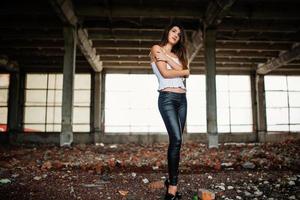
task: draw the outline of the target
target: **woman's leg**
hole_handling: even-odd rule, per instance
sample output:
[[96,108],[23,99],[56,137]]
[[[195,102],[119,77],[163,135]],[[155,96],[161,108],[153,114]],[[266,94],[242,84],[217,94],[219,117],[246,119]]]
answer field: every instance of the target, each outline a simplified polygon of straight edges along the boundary
[[178,114],[180,122],[180,124],[181,132],[183,133],[186,121],[187,111],[187,103],[186,96],[183,96],[180,102],[179,111],[178,109]]
[[178,111],[179,107],[178,106],[178,101],[173,99],[177,95],[166,93],[160,95],[159,100],[159,109],[165,125],[169,136],[168,158],[168,168],[170,183],[170,185],[177,185],[178,179],[178,175],[179,169],[178,171],[180,156],[180,151],[182,140],[182,134]]

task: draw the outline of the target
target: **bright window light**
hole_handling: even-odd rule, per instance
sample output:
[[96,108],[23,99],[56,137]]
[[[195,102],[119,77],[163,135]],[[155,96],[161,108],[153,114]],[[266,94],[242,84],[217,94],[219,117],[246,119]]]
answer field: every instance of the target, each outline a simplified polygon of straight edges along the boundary
[[[62,100],[63,74],[26,74],[25,102],[24,131],[29,132],[60,132],[61,130]],[[90,86],[91,81],[90,74],[75,74],[74,88],[73,129],[74,132],[86,132],[90,131]]]
[[131,133],[135,134],[160,133],[167,133],[158,109],[158,93],[157,91],[158,87],[157,78],[152,74],[106,74],[105,81],[105,133]]
[[187,120],[186,125],[188,134],[189,133],[203,133],[207,131],[206,122],[206,98],[205,75],[190,75],[186,82],[187,92],[187,101],[188,105],[187,116]]
[[217,102],[217,116],[218,132],[252,132],[253,126],[252,113],[251,92],[250,77],[246,75],[217,75],[216,78]]
[[267,131],[289,131],[291,132],[300,130],[300,76],[278,76],[270,75],[264,77],[265,87],[266,106],[267,124]]
[[7,126],[8,108],[8,101],[9,85],[9,81],[10,75],[8,74],[0,74],[0,132],[4,132],[7,130]]

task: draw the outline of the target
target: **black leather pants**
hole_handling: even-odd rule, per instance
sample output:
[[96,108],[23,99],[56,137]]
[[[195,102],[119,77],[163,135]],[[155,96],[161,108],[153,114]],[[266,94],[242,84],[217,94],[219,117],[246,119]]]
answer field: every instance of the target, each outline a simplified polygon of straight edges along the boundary
[[180,152],[182,140],[182,135],[186,120],[187,108],[187,102],[185,93],[179,93],[160,91],[158,102],[160,112],[167,130],[169,137],[169,144],[167,157],[168,159],[168,170],[170,182],[170,185],[177,185],[178,180],[178,176],[179,170],[178,170],[180,158]]

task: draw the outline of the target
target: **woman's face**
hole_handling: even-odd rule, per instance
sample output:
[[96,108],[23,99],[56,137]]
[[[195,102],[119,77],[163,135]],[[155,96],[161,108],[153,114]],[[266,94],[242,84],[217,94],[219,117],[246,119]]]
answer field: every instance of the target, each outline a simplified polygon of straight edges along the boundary
[[172,26],[172,30],[171,28],[168,35],[168,42],[173,45],[175,45],[180,39],[181,33],[179,27],[175,26],[173,28]]

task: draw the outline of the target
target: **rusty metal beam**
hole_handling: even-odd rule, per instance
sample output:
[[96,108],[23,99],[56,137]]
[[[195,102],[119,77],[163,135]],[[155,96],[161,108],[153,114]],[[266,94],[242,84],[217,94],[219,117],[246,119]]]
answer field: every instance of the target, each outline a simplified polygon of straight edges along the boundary
[[300,45],[297,45],[297,46],[288,51],[285,52],[278,56],[278,57],[271,60],[262,65],[259,66],[256,72],[259,74],[266,74],[282,66],[283,66],[300,57]]

